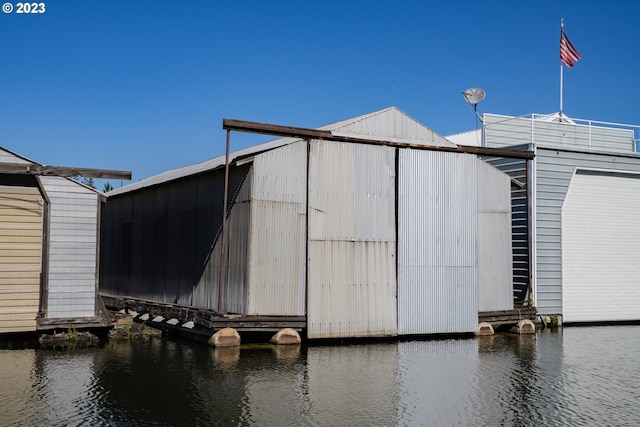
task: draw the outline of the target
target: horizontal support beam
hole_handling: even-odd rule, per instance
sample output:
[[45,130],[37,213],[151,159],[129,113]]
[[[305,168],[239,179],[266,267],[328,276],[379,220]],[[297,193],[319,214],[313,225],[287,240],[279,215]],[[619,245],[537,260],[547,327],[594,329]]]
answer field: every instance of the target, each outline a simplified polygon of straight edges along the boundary
[[133,172],[127,171],[108,170],[100,169],[53,166],[47,166],[35,164],[0,163],[0,173],[13,174],[20,174],[44,176],[72,177],[79,176],[87,178],[119,179],[126,180],[131,180]]
[[245,121],[233,119],[223,119],[223,129],[227,130],[271,135],[283,137],[291,137],[305,139],[316,139],[342,142],[366,144],[437,151],[454,152],[496,157],[504,157],[526,159],[534,159],[534,151],[497,148],[493,148],[470,146],[461,146],[455,147],[431,145],[363,138],[340,135],[334,135],[331,131],[286,126]]

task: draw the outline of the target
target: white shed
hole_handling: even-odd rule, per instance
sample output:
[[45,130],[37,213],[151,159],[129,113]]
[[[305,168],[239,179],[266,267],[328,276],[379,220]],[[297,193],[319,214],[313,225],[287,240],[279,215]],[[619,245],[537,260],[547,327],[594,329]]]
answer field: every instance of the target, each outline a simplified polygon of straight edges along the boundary
[[30,332],[52,328],[105,326],[109,324],[97,295],[99,218],[100,206],[104,198],[101,193],[74,180],[60,175],[71,174],[77,171],[70,168],[46,167],[0,147],[0,333],[11,332]]

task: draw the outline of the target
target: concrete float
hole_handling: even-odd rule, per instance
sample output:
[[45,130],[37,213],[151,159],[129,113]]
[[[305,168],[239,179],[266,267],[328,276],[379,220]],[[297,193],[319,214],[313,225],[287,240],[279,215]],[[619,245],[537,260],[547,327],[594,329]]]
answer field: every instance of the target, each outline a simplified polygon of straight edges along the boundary
[[494,333],[494,329],[492,325],[490,323],[486,322],[481,322],[478,327],[478,329],[476,333],[477,336],[486,336],[493,335]]
[[536,330],[535,329],[535,324],[531,320],[527,319],[519,320],[518,323],[511,328],[510,332],[513,333],[522,335],[523,334],[534,334]]
[[240,335],[235,329],[231,328],[223,328],[211,336],[208,341],[208,344],[215,347],[228,347],[239,346],[241,342]]
[[270,340],[271,343],[279,345],[294,345],[301,344],[301,338],[297,331],[291,328],[284,328],[276,333]]

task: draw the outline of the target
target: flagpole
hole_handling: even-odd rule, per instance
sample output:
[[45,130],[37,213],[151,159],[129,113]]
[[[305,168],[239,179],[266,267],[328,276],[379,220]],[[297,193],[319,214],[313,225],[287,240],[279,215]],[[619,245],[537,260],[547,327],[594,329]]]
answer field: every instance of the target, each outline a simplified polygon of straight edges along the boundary
[[[559,115],[560,119],[562,118],[563,104],[563,69],[562,60],[560,60],[560,100]],[[562,41],[562,35],[564,27],[564,19],[561,19],[561,33],[560,35],[561,39],[561,43]]]

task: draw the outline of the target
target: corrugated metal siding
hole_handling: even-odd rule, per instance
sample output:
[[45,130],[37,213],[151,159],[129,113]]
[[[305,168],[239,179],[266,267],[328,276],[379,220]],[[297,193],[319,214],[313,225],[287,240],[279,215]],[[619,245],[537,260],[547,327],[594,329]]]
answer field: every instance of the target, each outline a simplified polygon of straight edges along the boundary
[[248,259],[249,265],[249,293],[247,313],[266,315],[305,315],[306,255],[306,196],[307,174],[307,142],[299,142],[256,156],[253,167],[254,181],[252,198],[251,231],[251,239]]
[[308,337],[313,338],[380,336],[396,335],[396,330],[395,219],[393,213],[395,205],[395,150],[391,148],[321,141],[312,141],[310,146],[308,221]]
[[401,149],[399,163],[398,252],[398,331],[400,335],[474,332],[477,328],[478,300],[477,241],[477,196],[476,157],[471,155]]
[[536,197],[536,222],[537,227],[536,238],[537,242],[536,251],[537,263],[536,306],[540,314],[562,314],[562,289],[561,210],[571,178],[576,167],[636,172],[640,172],[640,157],[624,156],[615,156],[603,154],[572,152],[546,148],[537,148],[536,153],[537,174]]
[[510,190],[511,184],[510,177],[485,162],[479,160],[476,162],[478,177],[478,284],[478,311],[513,310],[512,261],[511,210]]
[[9,332],[24,332],[36,330],[36,317],[39,310],[43,215],[43,200],[37,188],[6,186],[0,186],[0,333]]
[[446,139],[396,108],[390,108],[368,115],[364,116],[331,126],[331,131],[341,133],[352,134],[382,138],[410,140],[427,144],[432,144],[455,147],[456,145]]
[[[228,312],[246,314],[248,294],[248,273],[249,241],[251,217],[251,190],[253,179],[252,169],[250,169],[236,194],[230,194],[231,205],[228,207],[227,228],[225,239],[225,245],[227,253],[225,259],[225,284],[222,297],[222,309]],[[191,303],[184,300],[183,304],[187,304],[214,309],[218,309],[221,251],[220,228],[206,262],[203,273],[194,290]]]
[[98,203],[98,194],[69,179],[57,177],[40,177],[41,181],[50,203],[49,212],[49,258],[47,318],[90,317],[95,316],[96,278],[97,269]]
[[492,165],[516,180],[525,186],[512,185],[511,190],[512,252],[513,276],[513,285],[514,301],[519,302],[523,302],[527,300],[530,285],[529,244],[529,228],[528,213],[529,207],[527,189],[529,184],[527,174],[527,161],[519,159],[499,158],[484,159]]
[[[423,143],[431,145],[448,146],[456,146],[449,141],[423,125],[395,107],[390,107],[385,109],[318,127],[317,130],[327,130],[339,133],[353,134],[386,139],[409,140],[414,143]],[[197,164],[187,166],[164,172],[111,191],[110,196],[122,194],[166,183],[193,175],[205,173],[224,166],[226,157],[223,155]],[[279,139],[240,150],[230,153],[230,163],[239,158],[244,158],[296,142],[300,141],[300,138],[288,138]]]
[[631,153],[634,148],[634,130],[571,123],[550,121],[539,119],[509,117],[484,114],[484,123],[485,138],[488,146],[495,147],[510,146],[526,142],[534,142],[538,144],[549,144],[565,148],[584,149],[591,149],[603,151]]
[[634,226],[640,206],[640,175],[623,175],[579,170],[574,176],[562,210],[563,322],[627,321],[640,319],[640,288],[637,283],[640,276],[640,265],[637,258],[640,253],[640,228]]
[[[151,301],[217,309],[217,289],[220,253],[211,252],[217,240],[222,220],[222,210],[224,187],[224,169],[189,177],[138,191],[109,197],[102,214],[101,255],[101,290],[113,294],[147,299]],[[250,164],[230,168],[229,193],[232,211],[237,208],[233,205],[247,176]],[[230,215],[229,231],[233,228],[233,218],[241,216],[238,209]],[[231,251],[241,251],[242,243],[235,241]],[[247,228],[248,220],[244,219],[238,227]],[[239,262],[246,263],[246,257],[233,257]],[[213,267],[209,264],[210,260],[216,263]],[[235,279],[226,283],[237,283]]]

